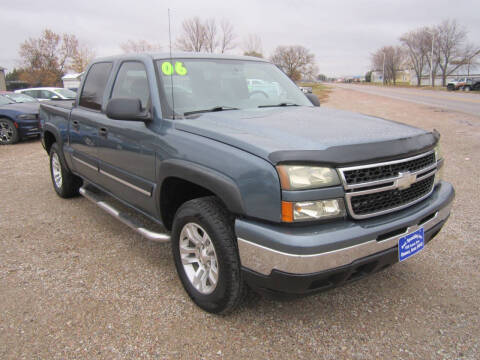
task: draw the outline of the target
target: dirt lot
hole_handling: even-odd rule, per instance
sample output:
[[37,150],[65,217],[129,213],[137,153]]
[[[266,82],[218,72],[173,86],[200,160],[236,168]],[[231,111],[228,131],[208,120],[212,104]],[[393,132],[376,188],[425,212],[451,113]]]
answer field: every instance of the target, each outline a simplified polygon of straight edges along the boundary
[[480,227],[479,223],[480,203],[480,117],[436,110],[428,107],[337,88],[330,95],[328,106],[373,114],[430,129],[437,128],[441,133],[446,162],[445,178],[455,184],[457,195],[452,217],[440,235],[420,254],[383,272],[351,285],[307,298],[286,302],[263,300],[250,302],[228,317],[212,316],[196,308],[185,294],[175,272],[169,245],[152,243],[143,239],[83,198],[63,200],[56,196],[50,182],[47,157],[37,140],[0,148],[0,359],[151,358],[218,359],[222,358],[283,359],[478,359],[480,355]]

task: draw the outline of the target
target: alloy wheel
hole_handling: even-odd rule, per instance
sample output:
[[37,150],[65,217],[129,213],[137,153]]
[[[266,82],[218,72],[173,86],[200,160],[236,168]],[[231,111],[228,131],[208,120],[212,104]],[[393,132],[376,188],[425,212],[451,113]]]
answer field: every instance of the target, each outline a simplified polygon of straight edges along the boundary
[[0,142],[5,143],[9,143],[12,139],[14,135],[14,130],[11,123],[6,121],[0,121]]
[[61,188],[63,181],[62,175],[61,164],[57,153],[53,152],[51,160],[52,173],[56,187]]
[[191,285],[199,292],[204,295],[211,294],[217,286],[219,274],[219,269],[217,256],[214,245],[209,235],[202,227],[195,223],[190,222],[184,225],[180,234],[179,245],[180,255],[184,271]]

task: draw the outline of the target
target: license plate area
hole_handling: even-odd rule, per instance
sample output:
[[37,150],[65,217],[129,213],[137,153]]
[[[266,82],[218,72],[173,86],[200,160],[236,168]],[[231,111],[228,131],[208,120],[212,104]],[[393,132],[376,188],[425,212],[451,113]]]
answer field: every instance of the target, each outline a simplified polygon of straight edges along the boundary
[[398,255],[399,261],[403,261],[422,250],[424,247],[424,230],[425,229],[421,228],[399,239],[398,244]]

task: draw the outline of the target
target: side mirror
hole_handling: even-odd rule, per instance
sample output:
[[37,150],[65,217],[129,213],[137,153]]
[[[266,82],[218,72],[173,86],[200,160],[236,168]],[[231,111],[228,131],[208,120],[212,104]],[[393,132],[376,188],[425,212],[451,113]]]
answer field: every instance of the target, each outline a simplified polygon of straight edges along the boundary
[[55,95],[56,96],[53,96],[49,99],[52,100],[60,100],[60,97]]
[[320,102],[318,98],[315,94],[311,93],[306,93],[305,95],[310,101],[314,106],[318,107],[320,106]]
[[141,100],[137,98],[125,97],[119,97],[110,99],[107,105],[106,110],[106,114],[108,118],[119,120],[142,121],[149,120],[149,116],[143,111],[142,112]]

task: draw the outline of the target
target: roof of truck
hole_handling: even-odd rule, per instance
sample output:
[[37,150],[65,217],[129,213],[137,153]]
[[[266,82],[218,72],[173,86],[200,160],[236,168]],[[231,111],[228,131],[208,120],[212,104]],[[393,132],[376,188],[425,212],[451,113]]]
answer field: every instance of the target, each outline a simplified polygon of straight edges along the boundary
[[124,54],[100,58],[95,59],[94,62],[105,61],[111,61],[130,58],[140,58],[161,59],[175,58],[192,59],[219,59],[236,60],[253,61],[257,61],[268,62],[268,60],[261,58],[249,56],[233,55],[220,54],[204,53],[182,52],[172,52],[171,56],[167,51],[162,53],[148,53],[128,54]]

